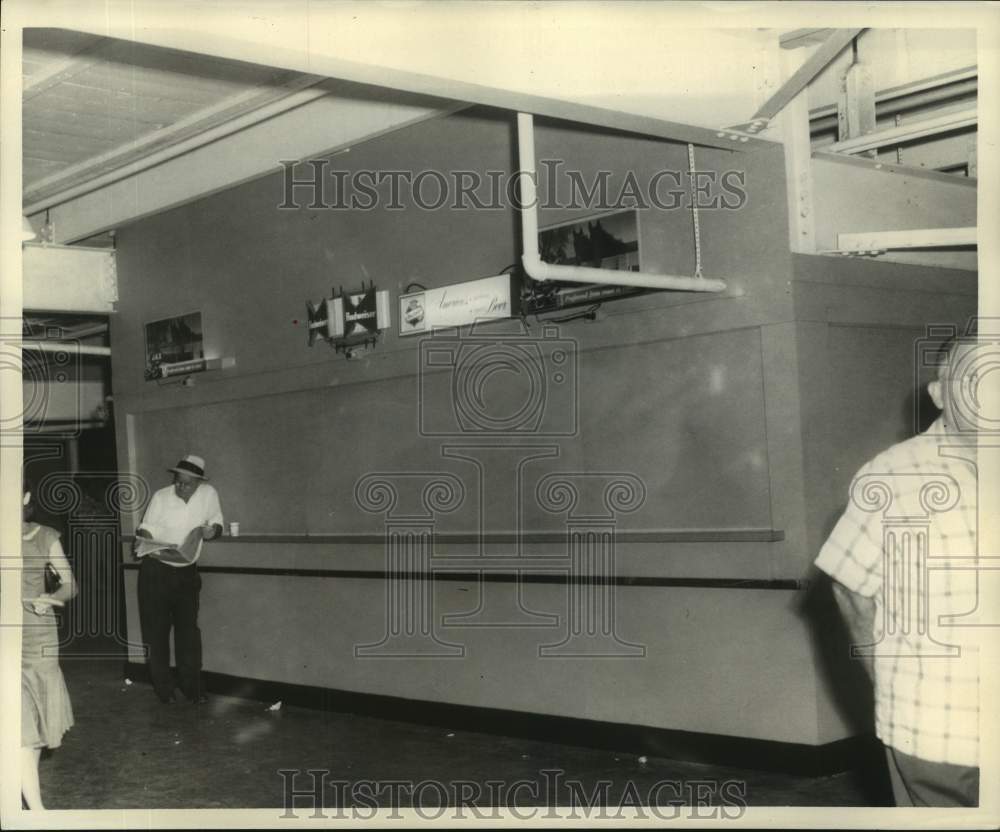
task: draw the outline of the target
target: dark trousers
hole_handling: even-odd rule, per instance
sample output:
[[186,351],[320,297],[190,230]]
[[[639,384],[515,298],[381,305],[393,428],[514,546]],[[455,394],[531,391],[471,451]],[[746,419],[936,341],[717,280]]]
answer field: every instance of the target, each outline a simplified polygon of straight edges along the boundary
[[896,805],[912,807],[978,807],[979,777],[979,768],[924,761],[886,745],[886,757]]
[[201,579],[196,565],[181,567],[172,567],[148,556],[142,562],[139,572],[138,593],[140,620],[144,642],[148,650],[147,659],[150,675],[156,694],[163,700],[173,695],[174,683],[170,667],[170,631],[174,630],[174,652],[178,674],[178,683],[183,695],[193,699],[201,694],[202,643],[198,620],[199,598]]

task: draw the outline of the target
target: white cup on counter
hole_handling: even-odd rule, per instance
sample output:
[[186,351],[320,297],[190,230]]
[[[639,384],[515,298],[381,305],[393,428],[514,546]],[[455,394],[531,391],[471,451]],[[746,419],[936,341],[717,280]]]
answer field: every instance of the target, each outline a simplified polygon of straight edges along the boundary
[[232,537],[239,537],[240,533],[240,523],[235,521],[229,523],[229,535]]

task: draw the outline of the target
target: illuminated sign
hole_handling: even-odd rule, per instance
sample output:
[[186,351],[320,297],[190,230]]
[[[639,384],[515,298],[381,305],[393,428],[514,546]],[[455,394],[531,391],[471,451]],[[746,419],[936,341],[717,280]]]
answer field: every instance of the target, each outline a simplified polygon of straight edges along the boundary
[[466,326],[482,320],[499,320],[514,317],[518,311],[515,307],[516,296],[513,290],[511,275],[506,274],[402,295],[400,299],[400,335],[409,335],[429,332],[437,328]]
[[350,294],[339,294],[323,300],[316,306],[307,301],[309,345],[313,345],[317,337],[322,337],[333,345],[374,342],[379,332],[391,326],[389,292],[377,291],[372,285],[358,293]]
[[377,291],[373,287],[359,294],[344,295],[329,300],[329,320],[332,325],[328,335],[333,339],[343,339],[370,338],[390,325],[388,291]]

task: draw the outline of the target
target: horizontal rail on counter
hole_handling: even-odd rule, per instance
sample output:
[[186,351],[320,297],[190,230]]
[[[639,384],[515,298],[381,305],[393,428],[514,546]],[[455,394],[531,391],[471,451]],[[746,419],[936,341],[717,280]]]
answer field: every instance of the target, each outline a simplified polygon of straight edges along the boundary
[[[615,540],[620,543],[690,543],[777,542],[785,539],[784,530],[763,528],[744,528],[740,529],[693,529],[630,531],[615,531]],[[386,542],[386,533],[348,533],[344,534],[242,534],[235,536],[225,535],[210,542],[214,545],[222,543],[294,543],[317,544],[360,544],[377,545]],[[512,532],[434,532],[434,539],[438,544],[507,543],[557,544],[565,542],[569,530],[547,532],[526,532],[519,534]],[[123,536],[125,542],[133,540],[133,536]]]
[[[199,573],[284,577],[326,578],[380,580],[441,581],[469,583],[482,582],[537,584],[610,585],[626,587],[669,587],[733,589],[800,590],[808,587],[808,581],[794,578],[764,579],[729,578],[681,578],[667,577],[575,575],[567,572],[540,572],[524,569],[461,571],[435,569],[425,572],[407,572],[379,570],[251,567],[235,566],[199,566]],[[122,566],[127,570],[138,570],[141,564],[127,563]]]

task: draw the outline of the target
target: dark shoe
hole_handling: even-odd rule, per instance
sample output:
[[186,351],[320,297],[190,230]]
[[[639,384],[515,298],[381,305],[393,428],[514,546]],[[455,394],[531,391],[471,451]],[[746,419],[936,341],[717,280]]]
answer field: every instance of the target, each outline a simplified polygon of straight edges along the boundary
[[204,694],[200,694],[194,697],[188,697],[188,701],[192,704],[197,705],[203,705],[208,703],[208,696]]
[[167,696],[158,696],[159,700],[162,704],[168,705],[175,704],[177,699],[172,695]]

